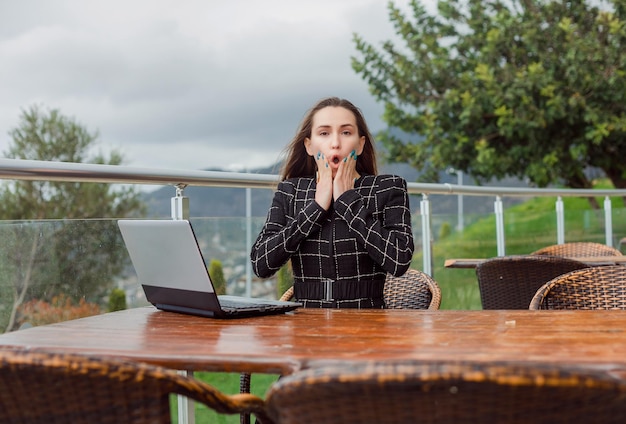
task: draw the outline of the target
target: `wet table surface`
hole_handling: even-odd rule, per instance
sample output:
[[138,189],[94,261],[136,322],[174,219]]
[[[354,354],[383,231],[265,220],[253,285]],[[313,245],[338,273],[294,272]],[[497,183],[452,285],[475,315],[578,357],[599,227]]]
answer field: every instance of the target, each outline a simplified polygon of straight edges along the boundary
[[17,331],[0,335],[0,349],[21,349],[112,356],[156,364],[176,369],[233,372],[260,372],[288,374],[297,370],[321,364],[376,360],[395,361],[462,361],[566,364],[608,369],[626,370],[626,311],[508,311],[346,310],[301,309],[284,315],[226,320],[206,318],[160,311],[148,306]]

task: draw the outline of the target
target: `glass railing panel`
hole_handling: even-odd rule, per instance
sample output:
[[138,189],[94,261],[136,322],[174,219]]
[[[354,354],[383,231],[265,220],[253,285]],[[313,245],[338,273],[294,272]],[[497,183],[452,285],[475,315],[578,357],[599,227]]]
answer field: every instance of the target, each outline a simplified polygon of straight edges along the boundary
[[[21,327],[71,319],[90,314],[109,312],[109,297],[114,289],[123,290],[128,308],[147,305],[143,291],[138,282],[115,220],[101,220],[0,221],[0,236],[3,241],[0,251],[0,331],[13,330]],[[457,229],[457,213],[431,215],[432,241],[432,268],[434,277],[442,288],[442,309],[481,309],[475,269],[444,268],[445,259],[455,258],[491,257],[497,254],[494,213],[464,214],[464,230]],[[214,259],[221,262],[228,294],[275,298],[279,296],[275,277],[260,280],[252,274],[249,263],[249,244],[253,242],[263,226],[266,217],[236,218],[195,217],[191,220],[207,265]],[[506,254],[526,254],[557,241],[556,212],[530,213],[526,211],[505,212]],[[565,213],[565,241],[590,241],[605,242],[604,210],[570,210]],[[413,213],[412,222],[416,248],[412,268],[423,270],[421,215]],[[618,248],[620,240],[626,236],[626,209],[613,209],[613,245]],[[626,242],[620,247],[626,251]]]
[[[249,290],[250,296],[260,298],[276,299],[279,295],[276,290],[275,277],[264,280],[258,278],[249,270],[250,250],[248,243],[253,244],[265,221],[265,217],[244,218],[240,217],[229,218],[219,217],[206,217],[202,218],[190,218],[192,224],[207,266],[213,259],[221,262],[225,279],[227,283],[227,294],[246,296]],[[248,222],[250,226],[250,241],[247,240],[248,230]]]
[[[130,308],[148,305],[125,247],[115,219],[107,220],[60,220],[0,222],[0,236],[3,241],[0,251],[0,332],[72,319],[111,311],[109,298],[114,289],[121,289],[125,294],[126,307]],[[249,264],[249,243],[253,242],[265,221],[264,217],[246,218],[237,217],[233,218],[190,218],[207,266],[215,259],[221,262],[228,294],[243,295],[274,299],[278,297],[275,278],[263,280],[253,276]]]
[[44,324],[96,314],[108,311],[108,301],[113,289],[120,288],[126,291],[129,304],[133,304],[138,296],[138,289],[126,286],[131,270],[127,254],[114,220],[43,220],[13,222],[3,221],[0,225],[0,236],[3,242],[0,252],[0,328],[4,331]]

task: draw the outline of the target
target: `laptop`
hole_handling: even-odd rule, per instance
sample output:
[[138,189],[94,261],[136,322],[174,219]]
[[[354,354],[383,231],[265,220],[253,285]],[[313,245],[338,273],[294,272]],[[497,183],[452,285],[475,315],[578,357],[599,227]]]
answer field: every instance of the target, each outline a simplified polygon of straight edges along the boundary
[[238,296],[217,295],[213,285],[191,224],[188,220],[118,220],[118,225],[130,257],[148,301],[161,310],[218,318],[229,318],[279,314],[294,310],[302,305],[297,302],[261,299]]

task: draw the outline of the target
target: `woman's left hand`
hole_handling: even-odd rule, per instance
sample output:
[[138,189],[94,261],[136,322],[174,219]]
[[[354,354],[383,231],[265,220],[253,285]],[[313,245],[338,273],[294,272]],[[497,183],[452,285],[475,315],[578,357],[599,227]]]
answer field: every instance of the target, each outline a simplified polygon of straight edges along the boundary
[[335,200],[346,191],[354,188],[355,181],[359,176],[356,171],[357,155],[354,149],[340,164],[333,180],[333,199]]

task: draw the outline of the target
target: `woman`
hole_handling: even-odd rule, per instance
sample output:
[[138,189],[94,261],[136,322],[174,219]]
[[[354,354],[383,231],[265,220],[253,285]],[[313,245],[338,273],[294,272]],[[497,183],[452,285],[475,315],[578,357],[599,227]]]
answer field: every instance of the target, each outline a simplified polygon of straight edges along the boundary
[[408,195],[405,181],[400,177],[389,175],[377,175],[376,158],[371,134],[359,109],[347,100],[333,97],[321,100],[306,115],[295,137],[287,148],[287,160],[265,224],[251,250],[251,258],[255,275],[267,279],[291,258],[294,277],[294,297],[306,307],[343,308],[384,308],[383,289],[387,272],[399,277],[409,268],[414,250]]

